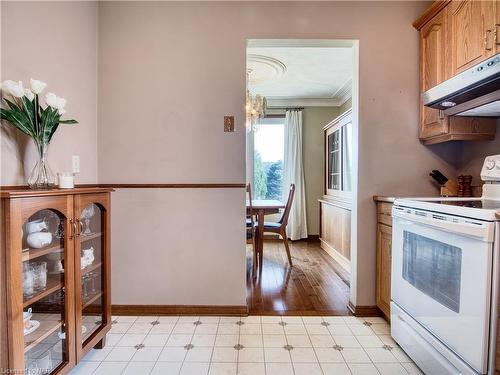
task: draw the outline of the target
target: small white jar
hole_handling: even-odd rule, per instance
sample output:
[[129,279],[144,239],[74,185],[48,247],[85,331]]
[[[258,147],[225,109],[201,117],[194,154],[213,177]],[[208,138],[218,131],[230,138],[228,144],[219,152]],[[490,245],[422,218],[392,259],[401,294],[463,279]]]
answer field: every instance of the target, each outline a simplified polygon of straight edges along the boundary
[[71,173],[58,173],[58,184],[59,188],[64,189],[74,188],[74,175]]

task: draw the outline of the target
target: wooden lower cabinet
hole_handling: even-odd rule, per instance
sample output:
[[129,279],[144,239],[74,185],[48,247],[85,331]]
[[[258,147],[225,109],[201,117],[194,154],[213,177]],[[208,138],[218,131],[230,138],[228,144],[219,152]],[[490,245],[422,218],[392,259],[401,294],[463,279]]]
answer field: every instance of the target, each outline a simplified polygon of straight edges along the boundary
[[376,247],[376,301],[377,305],[387,320],[391,319],[390,318],[391,284],[392,247],[392,217],[391,213],[392,207],[392,203],[384,202],[377,202],[377,224]]
[[392,227],[384,224],[377,224],[377,260],[376,301],[377,305],[388,320],[390,317],[391,286],[391,282],[392,240]]
[[110,189],[92,188],[75,188],[77,189],[39,191],[27,190],[0,190],[2,220],[0,288],[0,315],[1,329],[0,372],[11,373],[67,374],[92,347],[103,347],[106,334],[111,326],[110,251]]

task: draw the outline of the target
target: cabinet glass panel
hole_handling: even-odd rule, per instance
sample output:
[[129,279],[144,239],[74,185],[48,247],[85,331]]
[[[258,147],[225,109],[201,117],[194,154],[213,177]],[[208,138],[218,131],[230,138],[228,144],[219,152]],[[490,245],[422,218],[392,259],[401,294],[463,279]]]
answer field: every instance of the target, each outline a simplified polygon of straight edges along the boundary
[[100,206],[95,204],[89,204],[83,210],[80,217],[81,226],[79,239],[80,243],[81,288],[82,334],[82,344],[95,332],[103,326],[104,322],[104,296],[103,263],[104,237],[102,232],[103,228],[104,212]]
[[340,169],[341,165],[340,163],[341,159],[340,150],[340,130],[338,130],[328,135],[328,189],[336,190],[340,189],[341,178]]
[[66,315],[65,308],[65,255],[64,251],[65,219],[62,214],[53,210],[45,209],[34,214],[23,224],[22,233],[23,311],[25,373],[49,374],[68,360],[68,350],[65,338]]

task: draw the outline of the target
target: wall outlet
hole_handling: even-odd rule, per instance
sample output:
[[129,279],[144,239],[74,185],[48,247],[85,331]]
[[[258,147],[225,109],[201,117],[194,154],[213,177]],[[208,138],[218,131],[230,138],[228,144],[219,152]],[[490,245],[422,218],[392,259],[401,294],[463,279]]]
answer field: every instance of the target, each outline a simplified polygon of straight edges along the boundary
[[73,155],[72,158],[72,172],[75,173],[80,173],[80,162],[79,155]]

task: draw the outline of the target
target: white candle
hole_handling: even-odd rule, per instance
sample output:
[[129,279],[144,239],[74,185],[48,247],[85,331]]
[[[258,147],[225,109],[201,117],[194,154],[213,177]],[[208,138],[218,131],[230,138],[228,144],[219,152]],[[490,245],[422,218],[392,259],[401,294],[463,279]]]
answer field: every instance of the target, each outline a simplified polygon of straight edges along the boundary
[[74,177],[72,173],[60,173],[58,174],[59,180],[59,188],[65,189],[68,188],[74,188]]

